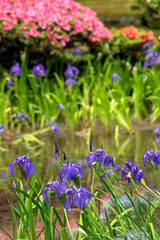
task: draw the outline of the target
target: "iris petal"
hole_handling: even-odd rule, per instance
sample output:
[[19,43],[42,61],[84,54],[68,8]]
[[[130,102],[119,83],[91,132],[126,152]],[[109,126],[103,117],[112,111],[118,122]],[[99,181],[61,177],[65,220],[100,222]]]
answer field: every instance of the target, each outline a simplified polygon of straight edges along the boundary
[[13,167],[16,162],[17,161],[13,161],[9,166],[8,170],[10,175],[13,176],[14,176]]
[[64,204],[64,208],[67,210],[71,211],[71,209],[72,199],[70,195],[68,195],[65,200]]
[[29,161],[26,161],[24,164],[24,169],[26,173],[26,177],[29,178],[27,177],[32,177],[35,173],[35,167],[33,163]]
[[78,192],[74,195],[73,200],[75,205],[81,210],[85,205],[85,194],[82,192]]

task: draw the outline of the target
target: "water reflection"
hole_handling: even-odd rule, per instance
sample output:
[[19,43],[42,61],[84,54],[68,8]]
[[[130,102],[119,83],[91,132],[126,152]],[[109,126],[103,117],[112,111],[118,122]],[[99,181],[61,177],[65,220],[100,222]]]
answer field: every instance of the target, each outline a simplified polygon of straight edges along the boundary
[[[47,133],[45,136],[39,138],[45,143],[43,147],[36,144],[31,144],[28,148],[24,142],[16,145],[11,142],[5,141],[0,143],[0,224],[10,229],[11,227],[11,213],[10,208],[8,203],[8,199],[13,198],[12,193],[10,187],[12,181],[9,177],[8,172],[8,167],[12,160],[18,156],[27,155],[30,160],[32,159],[33,155],[36,157],[37,162],[40,172],[45,184],[49,181],[54,181],[58,176],[58,170],[56,166],[56,161],[54,153],[54,145],[55,135],[51,135]],[[155,133],[152,130],[148,131],[136,131],[134,135],[120,134],[118,141],[115,141],[114,136],[108,136],[102,130],[101,134],[94,136],[91,138],[93,150],[94,151],[102,145],[104,150],[107,154],[112,155],[115,163],[121,166],[130,159],[136,163],[139,168],[143,168],[144,172],[144,178],[146,182],[149,186],[156,186],[156,180],[158,177],[149,165],[144,170],[143,165],[143,154],[148,150],[157,149],[159,152],[160,148],[160,144],[155,141]],[[66,139],[62,136],[56,135],[56,140],[59,147],[60,155],[62,158],[65,152],[67,159],[72,159],[73,162],[78,161],[85,170],[85,174],[82,180],[83,185],[89,188],[91,184],[92,172],[91,170],[87,168],[85,157],[89,154],[89,142],[87,136],[82,137],[72,136],[68,136]],[[101,184],[97,178],[96,187],[100,188]],[[70,212],[77,217],[78,213],[75,211]],[[58,207],[58,202],[53,201]],[[73,220],[73,215],[69,218]]]

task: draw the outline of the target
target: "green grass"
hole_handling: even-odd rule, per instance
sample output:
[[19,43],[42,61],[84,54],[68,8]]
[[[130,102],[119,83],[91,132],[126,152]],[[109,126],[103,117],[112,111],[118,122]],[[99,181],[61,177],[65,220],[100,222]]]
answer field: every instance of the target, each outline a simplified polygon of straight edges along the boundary
[[96,11],[99,17],[102,17],[106,19],[109,18],[118,18],[124,16],[131,16],[135,15],[135,12],[131,11],[129,8],[129,1],[127,0],[80,0],[76,2],[82,3],[85,6],[89,7],[93,10]]

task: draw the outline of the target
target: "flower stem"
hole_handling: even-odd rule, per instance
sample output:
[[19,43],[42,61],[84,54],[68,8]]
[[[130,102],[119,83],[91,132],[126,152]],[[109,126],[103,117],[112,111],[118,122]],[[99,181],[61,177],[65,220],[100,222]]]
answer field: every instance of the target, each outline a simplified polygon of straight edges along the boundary
[[73,239],[73,236],[72,231],[70,227],[70,223],[69,222],[67,213],[66,209],[62,209],[64,210],[64,212],[66,219],[69,230],[70,231],[71,239]]
[[94,197],[94,188],[95,174],[95,168],[93,166],[93,170],[92,181],[91,188],[91,192],[93,195]]

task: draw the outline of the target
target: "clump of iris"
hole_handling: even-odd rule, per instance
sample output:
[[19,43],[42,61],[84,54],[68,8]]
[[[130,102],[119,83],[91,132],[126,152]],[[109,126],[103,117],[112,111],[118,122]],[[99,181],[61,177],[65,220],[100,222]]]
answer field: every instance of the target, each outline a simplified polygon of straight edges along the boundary
[[[115,171],[119,172],[119,166],[118,165],[114,163],[113,158],[113,156],[111,156],[111,157],[104,160],[103,169],[104,167],[105,169],[105,173],[105,174],[100,175],[102,176],[100,177],[103,178],[105,177],[105,175],[106,173],[106,176],[107,174],[110,179],[110,174],[115,172]],[[105,168],[107,166],[109,165],[110,163],[111,165],[110,169]]]
[[25,173],[25,177],[27,178],[32,177],[35,173],[35,167],[33,163],[27,158],[27,155],[19,157],[17,157],[9,166],[8,170],[10,175],[14,177],[14,173],[13,168],[16,163],[20,166],[21,170]]
[[152,45],[152,43],[153,42],[149,41],[147,42],[143,45],[143,49],[146,49]]
[[141,180],[142,179],[144,174],[142,169],[138,168],[134,162],[133,164],[131,160],[128,160],[128,162],[125,162],[124,166],[122,168],[121,174],[121,178],[122,180],[126,178],[127,178],[128,182],[129,185],[131,183],[131,179],[133,179],[133,180],[138,182],[139,184]]
[[59,128],[61,128],[61,126],[53,120],[47,123],[47,127],[50,126],[51,126],[52,132],[52,133],[57,134],[59,132]]
[[115,83],[117,79],[119,82],[121,80],[121,76],[119,74],[115,73],[113,73],[111,79],[112,83]]
[[84,51],[77,46],[75,46],[73,52],[72,50],[72,54],[75,58],[77,55],[83,56],[84,55]]
[[60,198],[64,198],[64,205],[63,205],[65,209],[71,211],[71,208],[72,202],[81,210],[85,205],[89,204],[91,199],[93,195],[85,188],[81,186],[79,187],[81,188],[72,187],[67,189],[65,185],[57,180],[54,181],[49,183],[45,186],[43,193],[43,198],[47,203],[51,203],[50,202],[48,198],[48,193],[51,188],[55,193],[55,196]]
[[79,69],[75,67],[73,63],[72,62],[68,62],[67,65],[67,69],[64,73],[64,74],[67,79],[65,82],[65,85],[68,86],[73,86],[71,85],[75,86],[77,85],[76,81],[73,79],[74,77],[79,75]]
[[14,86],[14,82],[10,79],[6,81],[6,84],[9,86]]
[[155,165],[155,166],[160,164],[160,155],[159,155],[157,150],[150,150],[146,152],[143,156],[143,166],[146,167],[145,161],[148,161],[152,166]]
[[11,76],[15,76],[20,77],[21,73],[21,70],[20,65],[18,62],[10,68],[10,74]]
[[[101,148],[97,149],[96,152],[93,152],[92,150],[92,146],[90,142],[90,155],[86,157],[87,165],[91,170],[93,166],[95,168],[99,171],[100,169],[104,172],[103,173],[100,177],[104,179],[107,174],[109,178],[111,176],[109,175],[115,172],[115,171],[119,171],[119,166],[113,162],[113,157],[105,153],[103,149],[101,144]],[[108,167],[110,165],[111,163],[111,165],[110,169],[105,168]]]
[[56,106],[60,109],[65,109],[64,105],[62,104],[60,104],[56,103],[55,106]]
[[41,64],[39,64],[35,63],[35,66],[33,68],[33,75],[36,77],[42,77],[46,76],[47,72],[43,65]]
[[18,122],[19,120],[24,118],[28,123],[29,121],[29,120],[28,116],[24,113],[17,112],[17,118]]
[[92,146],[90,142],[90,155],[86,157],[87,165],[91,170],[92,168],[92,166],[96,165],[97,161],[99,165],[99,169],[102,165],[103,162],[103,168],[107,167],[110,164],[112,164],[112,167],[116,169],[118,172],[119,170],[119,166],[114,163],[113,161],[113,157],[111,155],[111,157],[107,154],[106,154],[102,148],[102,146],[101,144],[101,148],[97,149],[96,152],[93,152],[92,150]]
[[[80,164],[76,162],[73,165],[72,162],[67,161],[65,156],[65,164],[60,168],[58,169],[60,170],[59,175],[61,182],[57,180],[48,183],[45,187],[43,193],[43,198],[47,203],[51,203],[50,202],[48,198],[48,193],[50,189],[54,191],[55,192],[55,196],[61,198],[61,202],[63,202],[63,205],[65,209],[70,211],[72,203],[73,203],[81,210],[85,205],[89,204],[91,199],[93,195],[90,191],[85,188],[81,186],[81,182],[80,179],[82,178],[84,174],[84,170],[80,167]],[[55,142],[55,153],[57,153],[59,158],[59,150],[56,141]],[[75,179],[79,179],[79,184],[74,184]]]
[[158,57],[159,57],[157,52],[152,51],[151,49],[146,49],[148,50],[144,50],[143,53],[145,56],[145,61],[143,65],[145,66],[143,67],[149,67],[155,64],[156,65],[158,65]]
[[[60,172],[59,171],[59,176],[61,180],[62,183],[66,185],[69,183],[67,183],[68,182],[74,180],[77,176],[81,178],[82,178],[84,174],[84,170],[81,168],[79,163],[77,162],[76,161],[73,165],[72,162],[65,161],[67,162],[64,164],[62,168],[59,168]],[[67,182],[66,183],[66,179],[67,181]]]
[[155,129],[155,130],[156,140],[155,138],[156,142],[160,142],[160,125],[159,127]]
[[1,135],[5,135],[4,126],[3,124],[0,124],[0,133]]
[[66,86],[72,86],[76,87],[77,84],[75,80],[74,79],[70,79],[70,78],[66,80],[65,83]]

